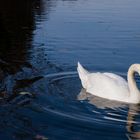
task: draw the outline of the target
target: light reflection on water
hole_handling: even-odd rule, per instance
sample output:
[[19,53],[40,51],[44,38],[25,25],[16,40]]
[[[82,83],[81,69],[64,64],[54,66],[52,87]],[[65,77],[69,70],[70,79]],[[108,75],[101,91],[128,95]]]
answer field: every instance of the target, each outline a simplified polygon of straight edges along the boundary
[[[139,15],[137,11],[139,7],[138,5],[138,0],[133,3],[131,1],[123,2],[119,1],[115,2],[111,0],[107,1],[102,0],[102,2],[89,0],[85,2],[83,1],[57,1],[55,7],[49,14],[49,19],[47,14],[43,16],[49,20],[43,20],[40,24],[41,29],[39,29],[39,33],[35,35],[35,40],[41,40],[47,48],[46,50],[48,53],[48,59],[57,65],[58,64],[65,69],[69,69],[80,60],[84,64],[92,65],[94,69],[100,68],[101,69],[108,70],[126,71],[127,66],[135,62],[139,62],[139,58],[137,57],[136,52],[139,51],[139,25],[140,21]],[[66,64],[66,68],[64,67]]]
[[[118,140],[125,139],[140,139],[140,122],[139,105],[126,104],[107,100],[89,95],[82,89],[76,70],[77,60],[87,67],[92,71],[109,71],[117,73],[126,78],[127,69],[131,63],[140,63],[139,59],[140,43],[140,27],[139,0],[120,0],[116,1],[112,0],[64,0],[37,0],[33,1],[27,0],[23,2],[6,0],[0,3],[0,35],[2,36],[0,39],[0,87],[1,96],[0,101],[0,138],[7,140],[16,139],[20,140],[37,139],[37,136],[43,136],[53,140],[64,139],[70,140],[101,139],[114,139]],[[19,91],[27,91],[33,93],[30,95],[19,95]],[[140,84],[139,79],[136,77],[138,84]]]

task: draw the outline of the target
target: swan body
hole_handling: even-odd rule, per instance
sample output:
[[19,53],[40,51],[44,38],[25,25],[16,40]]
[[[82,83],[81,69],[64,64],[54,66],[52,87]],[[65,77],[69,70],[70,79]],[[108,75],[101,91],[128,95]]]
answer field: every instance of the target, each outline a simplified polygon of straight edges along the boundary
[[138,88],[134,79],[134,73],[137,72],[140,74],[140,64],[135,64],[131,65],[128,71],[128,75],[127,76],[128,82],[123,78],[120,76],[113,73],[101,73],[99,72],[95,73],[91,73],[84,69],[82,65],[78,62],[78,66],[77,69],[83,88],[85,88],[87,92],[96,96],[103,97],[101,98],[106,98],[112,100],[120,101],[130,103],[140,103],[140,92]]

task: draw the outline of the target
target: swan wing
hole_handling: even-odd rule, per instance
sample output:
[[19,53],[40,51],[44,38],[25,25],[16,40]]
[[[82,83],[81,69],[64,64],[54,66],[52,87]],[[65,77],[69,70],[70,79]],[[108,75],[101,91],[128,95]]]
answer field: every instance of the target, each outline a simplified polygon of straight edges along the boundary
[[106,73],[102,73],[105,75],[119,82],[119,83],[127,86],[128,85],[126,80],[122,77],[118,75],[113,73],[109,73],[105,72]]
[[126,80],[119,76],[115,74],[111,73],[93,73],[88,76],[88,85],[86,90],[90,93],[97,96],[110,99],[118,100],[122,101],[129,96],[129,92],[128,85],[126,81]]

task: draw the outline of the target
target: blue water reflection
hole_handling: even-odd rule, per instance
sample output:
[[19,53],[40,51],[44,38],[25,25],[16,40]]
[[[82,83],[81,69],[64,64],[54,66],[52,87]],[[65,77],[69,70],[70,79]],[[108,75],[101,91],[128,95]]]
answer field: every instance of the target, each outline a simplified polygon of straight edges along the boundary
[[113,0],[105,1],[93,1],[90,0],[86,1],[57,1],[55,5],[52,9],[49,15],[44,15],[44,20],[40,23],[39,27],[40,27],[35,35],[35,40],[43,42],[48,52],[48,58],[55,63],[61,65],[62,68],[64,65],[68,65],[71,68],[78,60],[85,64],[91,65],[94,69],[98,68],[103,69],[115,70],[121,68],[120,71],[125,70],[126,72],[128,66],[132,63],[140,61],[136,54],[139,50],[139,44],[140,46],[139,37],[139,26],[140,20],[138,11],[139,7],[139,2],[137,1],[134,2],[130,1],[111,1]]
[[[140,63],[139,55],[140,49],[140,16],[139,12],[140,4],[139,0],[86,0],[34,0],[36,1],[26,0],[23,2],[7,0],[0,3],[0,9],[0,72],[0,139],[10,140],[12,139],[16,140],[45,139],[57,140],[61,139],[74,140],[104,139],[105,140],[114,139],[118,140],[125,139],[140,139],[140,120],[139,105],[126,104],[118,102],[111,101],[96,97],[90,95],[83,90],[79,79],[76,70],[77,61],[79,61],[91,71],[108,71],[116,73],[122,76],[126,79],[127,69],[133,63]],[[27,94],[18,94],[22,92],[30,92]],[[140,80],[136,77],[139,86]]]

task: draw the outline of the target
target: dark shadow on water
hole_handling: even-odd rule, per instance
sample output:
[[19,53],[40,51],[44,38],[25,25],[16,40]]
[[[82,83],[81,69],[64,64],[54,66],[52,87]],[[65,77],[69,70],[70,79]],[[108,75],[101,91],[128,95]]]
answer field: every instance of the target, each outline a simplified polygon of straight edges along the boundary
[[[43,11],[43,4],[42,0],[34,0],[36,1],[28,0],[23,1],[13,0],[15,1],[9,0],[5,0],[7,1],[1,1],[0,8],[0,80],[1,90],[8,90],[8,88],[12,88],[13,86],[12,84],[11,87],[7,85],[8,81],[8,80],[13,79],[12,83],[14,83],[14,79],[18,79],[16,78],[15,78],[17,73],[22,72],[21,76],[23,80],[27,75],[31,74],[30,75],[31,77],[34,76],[35,71],[37,74],[37,68],[34,67],[31,62],[29,62],[30,58],[29,57],[29,49],[31,49],[32,45],[33,31],[35,30],[36,26],[36,16],[42,15]],[[7,77],[11,77],[10,79]]]
[[0,50],[0,54],[1,64],[3,61],[3,64],[7,70],[8,72],[15,73],[20,70],[20,68],[24,65],[28,67],[31,67],[31,65],[27,63],[28,59],[27,54],[29,48],[31,47],[32,43],[32,39],[33,33],[32,33],[35,28],[35,18],[36,10],[38,11],[39,8],[35,10],[36,6],[40,7],[41,3],[42,2],[38,1],[37,0],[38,4],[39,5],[36,5],[36,1],[33,2],[31,1],[15,1],[7,0],[1,2],[0,7],[0,33],[1,38],[0,39],[0,46],[1,46]]
[[[32,50],[33,44],[32,45],[34,35],[34,31],[36,27],[37,22],[43,17],[44,12],[44,1],[42,0],[26,0],[22,1],[14,0],[15,1],[9,0],[1,1],[0,6],[0,127],[1,125],[0,132],[0,139],[10,140],[15,139],[21,140],[22,139],[36,139],[36,140],[45,138],[41,133],[43,128],[47,128],[46,124],[43,125],[39,111],[35,108],[32,112],[33,105],[32,107],[32,102],[36,99],[35,96],[29,95],[19,95],[19,92],[26,91],[30,90],[30,86],[31,88],[33,83],[43,78],[43,76],[40,76],[39,67],[33,66],[33,62],[30,59],[30,51]],[[48,14],[51,6],[51,1],[45,2],[48,7],[45,12]]]

